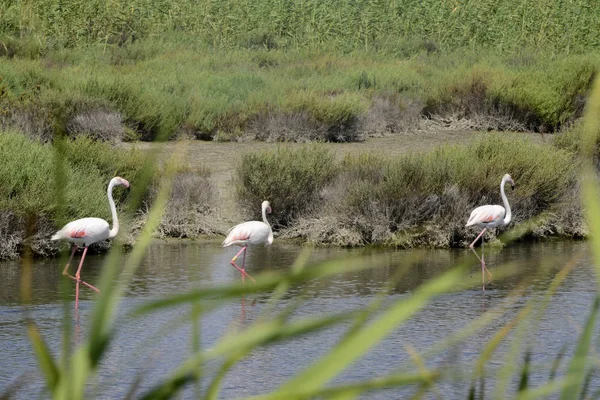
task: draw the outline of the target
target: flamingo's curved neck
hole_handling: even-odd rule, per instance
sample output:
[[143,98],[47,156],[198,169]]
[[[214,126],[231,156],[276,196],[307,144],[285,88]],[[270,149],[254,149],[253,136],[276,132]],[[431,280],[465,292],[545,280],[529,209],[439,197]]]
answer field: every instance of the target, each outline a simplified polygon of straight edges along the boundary
[[266,209],[267,209],[266,207],[262,207],[262,214],[263,222],[269,226],[270,228],[270,225],[266,217]]
[[269,227],[269,231],[268,242],[270,245],[273,241],[273,232],[271,227],[266,217],[266,213],[267,207],[263,206],[262,209],[262,214],[263,222]]
[[119,224],[115,205],[112,194],[112,190],[113,190],[114,185],[111,181],[111,183],[108,188],[107,193],[108,198],[112,216],[113,227],[109,231],[109,238],[113,238],[118,234],[119,228]]
[[506,212],[505,216],[503,220],[503,225],[507,225],[511,220],[512,215],[510,206],[504,190],[506,180],[504,178],[501,183],[500,192],[501,190],[501,195]]

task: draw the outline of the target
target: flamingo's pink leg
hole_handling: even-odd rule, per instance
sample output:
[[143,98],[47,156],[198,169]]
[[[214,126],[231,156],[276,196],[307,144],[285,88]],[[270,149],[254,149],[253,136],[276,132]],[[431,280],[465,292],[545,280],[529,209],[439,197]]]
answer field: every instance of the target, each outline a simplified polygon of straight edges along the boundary
[[[72,253],[68,263],[67,264],[62,274],[76,281],[78,280],[77,278],[69,274],[67,271],[68,268],[75,252],[77,250],[78,246],[75,245]],[[101,291],[92,285],[84,281],[79,281],[83,284],[89,288],[97,292],[98,294]],[[87,249],[85,247],[84,254]]]
[[80,263],[77,271],[75,276],[76,284],[76,300],[75,305],[76,311],[78,308],[78,301],[79,287],[79,283],[82,283],[92,289],[99,293],[99,289],[98,289],[91,285],[85,282],[80,279],[80,272],[82,268],[86,253],[88,249],[87,245],[84,249]]
[[242,280],[244,277],[244,275],[248,277],[251,281],[255,283],[255,280],[250,276],[246,273],[244,269],[235,264],[235,261],[239,255],[243,252],[244,252],[244,263],[245,261],[245,251],[247,247],[248,246],[244,246],[232,259],[230,263],[233,266],[237,269],[242,273]]
[[[74,245],[73,250],[69,259],[69,260],[62,273],[63,275],[68,277],[76,281],[77,281],[77,278],[69,274],[67,271],[71,261],[78,247],[77,245]],[[81,281],[81,283],[94,290],[99,293],[101,291],[88,283],[84,281]]]
[[[242,269],[244,272],[245,274],[245,260],[247,247],[244,247],[243,252],[243,258]],[[242,281],[244,284],[244,278],[245,278],[244,274],[242,274]]]
[[491,282],[492,278],[492,274],[491,273],[487,267],[484,260],[484,243],[482,240],[482,259],[481,257],[483,267],[488,274],[489,276],[489,281],[487,282]]
[[75,245],[74,244],[72,252],[68,261],[62,273],[64,275],[70,276],[67,272],[69,266],[71,262],[78,247],[79,246]]
[[482,237],[485,232],[486,232],[487,228],[484,228],[481,232],[469,246],[472,250],[474,245],[480,237]]
[[484,228],[482,231],[476,238],[469,246],[480,262],[482,266],[482,283],[483,291],[485,291],[485,272],[486,270],[489,275],[491,281],[492,276],[491,272],[488,270],[485,264],[484,257],[484,237],[482,240],[482,254],[481,258],[476,252],[473,246],[477,241],[486,232],[487,228]]

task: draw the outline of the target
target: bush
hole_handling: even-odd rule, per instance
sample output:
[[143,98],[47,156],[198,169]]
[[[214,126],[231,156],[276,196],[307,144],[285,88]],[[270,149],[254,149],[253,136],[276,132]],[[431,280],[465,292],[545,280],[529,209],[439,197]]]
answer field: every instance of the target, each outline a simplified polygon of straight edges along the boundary
[[[488,134],[465,146],[443,146],[427,153],[409,153],[394,159],[374,154],[348,156],[342,163],[341,172],[328,197],[328,206],[317,214],[321,217],[304,219],[290,234],[304,236],[315,243],[326,243],[334,238],[336,244],[362,245],[368,243],[410,247],[421,245],[444,247],[465,245],[474,232],[464,226],[473,208],[485,204],[502,204],[499,193],[500,180],[505,173],[510,173],[517,184],[516,191],[506,190],[513,213],[513,224],[535,217],[547,215],[544,228],[537,227],[539,234],[570,233],[555,225],[566,205],[560,202],[576,198],[575,164],[570,153],[548,146],[535,144],[512,135]],[[332,235],[333,231],[346,232],[346,236]]]
[[241,161],[235,168],[233,183],[236,188],[237,199],[247,218],[261,219],[260,203],[264,200],[270,201],[273,212],[269,217],[270,223],[276,228],[288,225],[302,213],[307,211],[318,204],[321,190],[334,178],[337,172],[333,154],[323,146],[315,145],[311,145],[298,148],[282,146],[274,150],[268,150],[260,152],[244,154]]
[[[44,242],[48,242],[50,233],[67,222],[79,218],[93,216],[110,220],[110,213],[106,196],[106,190],[108,183],[113,176],[120,175],[134,183],[144,160],[138,152],[120,149],[85,138],[65,142],[64,195],[64,220],[56,220],[57,205],[56,192],[55,167],[56,153],[51,146],[32,141],[21,134],[12,132],[0,132],[0,156],[3,166],[0,170],[0,213],[2,224],[19,233],[18,240],[1,237],[0,242],[13,243],[11,252],[4,251],[0,257],[13,257],[22,244],[26,229],[26,220],[34,221],[38,226],[44,226],[45,232],[34,239],[34,247],[45,248]],[[120,197],[117,189],[115,198],[118,202]],[[3,235],[11,233],[6,231]]]
[[[217,230],[207,217],[216,210],[216,188],[211,179],[211,171],[206,168],[194,168],[184,165],[177,168],[174,178],[169,201],[164,211],[161,222],[157,230],[158,236],[169,237],[190,238],[199,236],[201,234],[214,234]],[[157,190],[160,179],[160,174],[153,186],[151,201]]]

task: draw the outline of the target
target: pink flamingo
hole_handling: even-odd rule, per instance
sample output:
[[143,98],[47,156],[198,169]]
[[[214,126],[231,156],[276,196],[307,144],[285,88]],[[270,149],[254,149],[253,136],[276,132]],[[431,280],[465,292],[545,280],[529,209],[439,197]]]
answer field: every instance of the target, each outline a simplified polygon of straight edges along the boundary
[[[242,281],[243,283],[245,275],[254,282],[256,281],[245,272],[245,262],[246,250],[249,245],[257,245],[262,244],[267,245],[271,245],[273,241],[273,233],[271,227],[267,221],[266,214],[272,212],[270,205],[268,201],[262,201],[262,215],[263,221],[251,221],[242,223],[235,226],[228,231],[228,235],[222,244],[224,248],[233,245],[241,246],[243,248],[231,259],[231,265],[240,271],[242,275]],[[235,262],[238,257],[243,251],[243,266],[240,268]]]
[[501,196],[503,201],[504,207],[497,205],[486,205],[478,207],[473,210],[465,227],[474,225],[484,229],[481,232],[469,246],[480,261],[482,266],[482,274],[483,290],[485,291],[485,270],[489,274],[490,280],[492,275],[485,265],[484,258],[484,238],[482,238],[482,255],[480,259],[474,249],[474,245],[480,237],[482,237],[488,228],[494,228],[498,226],[506,226],[511,220],[511,210],[504,189],[505,183],[509,182],[514,191],[515,183],[509,174],[505,174],[502,179],[500,187]]
[[[67,264],[63,270],[62,274],[76,281],[76,294],[75,309],[77,310],[78,306],[79,284],[81,283],[93,290],[99,293],[99,289],[85,282],[80,279],[80,274],[86,253],[89,245],[106,239],[113,238],[118,234],[119,226],[115,204],[112,195],[113,187],[122,185],[129,189],[129,181],[119,177],[114,177],[110,182],[108,187],[107,194],[112,215],[113,224],[113,228],[109,230],[109,224],[105,220],[98,218],[83,218],[68,223],[60,230],[55,233],[51,238],[53,240],[65,239],[74,244],[72,252]],[[78,247],[84,245],[83,253],[77,270],[75,276],[70,275],[67,271],[70,264]]]

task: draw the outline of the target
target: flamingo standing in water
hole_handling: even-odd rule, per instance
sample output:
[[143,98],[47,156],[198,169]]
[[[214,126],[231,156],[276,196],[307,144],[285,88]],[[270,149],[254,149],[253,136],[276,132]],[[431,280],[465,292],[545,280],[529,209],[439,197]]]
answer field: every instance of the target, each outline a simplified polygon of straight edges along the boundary
[[[257,245],[262,244],[267,245],[271,245],[273,241],[273,233],[271,227],[266,218],[266,214],[272,212],[270,205],[268,201],[262,201],[262,215],[263,221],[250,221],[239,224],[230,229],[226,238],[222,244],[224,248],[233,245],[237,245],[243,248],[231,259],[231,265],[240,271],[242,275],[242,282],[244,282],[245,275],[254,282],[256,281],[245,272],[245,262],[246,250],[249,245]],[[235,262],[241,253],[243,253],[243,261],[241,269]]]
[[[62,274],[76,281],[76,292],[75,309],[78,309],[79,284],[81,283],[93,290],[99,293],[99,289],[80,279],[80,274],[86,253],[89,245],[106,239],[113,238],[118,234],[119,226],[115,204],[112,196],[113,186],[124,186],[129,189],[129,182],[121,177],[114,177],[110,182],[108,187],[107,194],[112,215],[113,224],[113,228],[109,230],[109,224],[105,220],[98,218],[83,218],[68,223],[51,237],[52,240],[57,240],[64,239],[74,244],[72,252],[67,264],[63,270]],[[75,276],[70,275],[67,271],[76,251],[80,245],[84,247],[83,253],[77,270]]]
[[480,261],[482,266],[482,276],[483,290],[485,291],[485,272],[486,270],[491,280],[491,274],[485,265],[483,249],[484,247],[484,238],[482,238],[482,255],[480,259],[474,249],[474,245],[480,237],[482,237],[488,228],[494,228],[498,226],[506,226],[511,220],[511,209],[504,191],[504,187],[506,182],[510,183],[513,190],[514,190],[515,183],[509,174],[505,174],[502,179],[500,187],[501,196],[503,201],[504,207],[497,205],[486,205],[478,207],[473,210],[465,227],[474,225],[484,229],[481,232],[469,246]]

